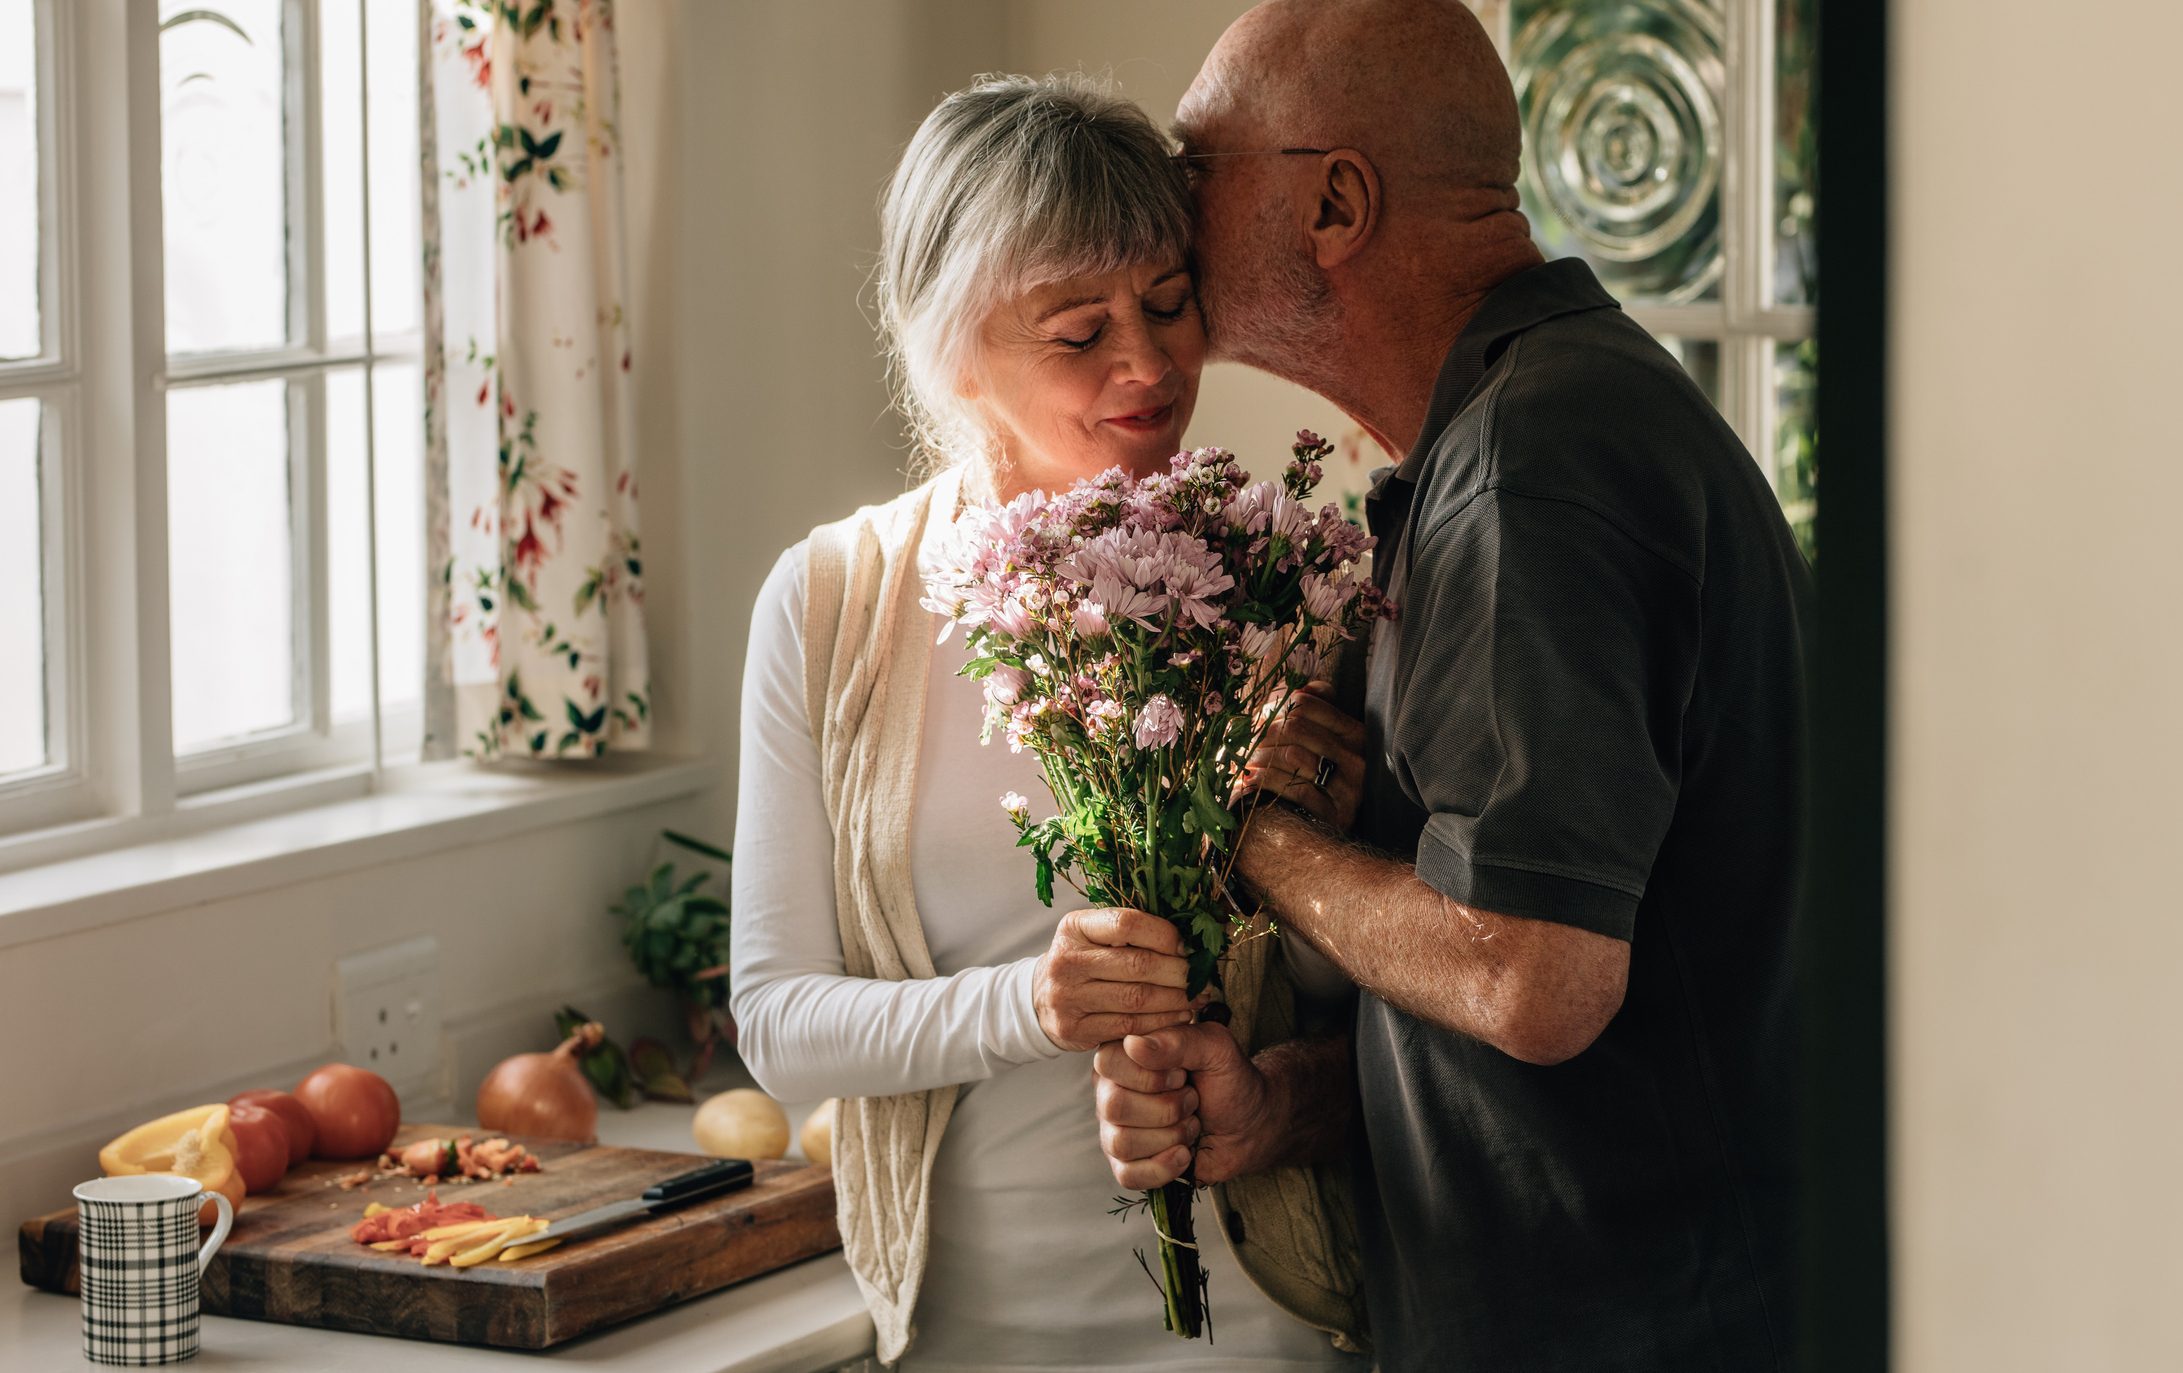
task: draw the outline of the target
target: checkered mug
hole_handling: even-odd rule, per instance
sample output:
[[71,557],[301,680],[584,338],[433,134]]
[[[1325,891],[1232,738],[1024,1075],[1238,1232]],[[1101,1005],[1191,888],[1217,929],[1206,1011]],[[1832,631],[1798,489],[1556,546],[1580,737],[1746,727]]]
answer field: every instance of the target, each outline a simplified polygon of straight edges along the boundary
[[[197,1180],[170,1174],[101,1177],[76,1186],[79,1216],[78,1247],[84,1356],[96,1364],[143,1366],[183,1362],[199,1353],[200,1281],[203,1271],[233,1226],[233,1205],[219,1192],[207,1194]],[[207,1199],[217,1204],[218,1220],[208,1241],[198,1247],[200,1206]]]

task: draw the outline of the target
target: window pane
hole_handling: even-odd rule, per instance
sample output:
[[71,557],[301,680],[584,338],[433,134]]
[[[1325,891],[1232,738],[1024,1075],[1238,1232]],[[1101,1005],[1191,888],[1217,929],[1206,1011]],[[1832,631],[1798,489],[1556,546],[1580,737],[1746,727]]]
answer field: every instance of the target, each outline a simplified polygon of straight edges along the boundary
[[170,353],[277,347],[290,341],[282,6],[279,0],[224,0],[212,8],[182,0],[162,0],[161,73],[167,336]]
[[382,701],[387,708],[422,705],[426,598],[424,537],[423,390],[421,366],[411,363],[380,365],[375,376]]
[[422,311],[418,109],[418,9],[414,4],[373,3],[370,8],[368,30],[371,114],[372,296],[375,330],[381,339],[419,329]]
[[[416,16],[415,7],[374,2],[369,9],[371,150],[370,166],[373,326],[380,341],[416,331],[421,318]],[[326,216],[328,335],[334,346],[361,346],[363,329],[363,166],[359,0],[322,0],[320,25],[323,189]]]
[[1816,299],[1816,245],[1815,241],[1817,128],[1813,100],[1813,74],[1816,67],[1815,0],[1776,0],[1775,202],[1774,297],[1781,303],[1813,303]]
[[1702,0],[1523,0],[1513,6],[1510,62],[1523,121],[1522,206],[1544,251],[1551,257],[1575,255],[1588,259],[1608,289],[1625,300],[1682,302],[1718,298],[1721,271],[1720,205],[1725,77],[1722,19],[1716,7]]
[[335,348],[360,346],[363,332],[362,189],[358,169],[361,159],[359,0],[321,0],[319,20],[322,184],[326,278],[327,337]]
[[6,188],[0,199],[0,358],[27,358],[41,353],[40,303],[39,140],[36,80],[37,60],[32,0],[0,0],[0,188]]
[[1816,560],[1815,533],[1817,448],[1816,416],[1817,340],[1778,344],[1776,355],[1777,423],[1774,483],[1785,513],[1807,558]]
[[177,389],[168,397],[168,488],[175,749],[179,755],[240,736],[288,725],[296,720],[292,494],[289,473],[289,382],[275,380]]
[[1662,335],[1659,340],[1699,385],[1718,411],[1721,407],[1721,344],[1716,340],[1698,340]]
[[[380,645],[381,705],[389,713],[421,703],[424,611],[421,369],[413,363],[379,365],[374,380]],[[362,369],[347,369],[327,376],[329,609],[332,663],[331,702],[335,724],[369,718],[370,566],[366,557],[364,387]],[[389,737],[389,754],[417,743]]]
[[32,399],[0,400],[0,777],[39,768],[47,763],[46,639],[39,456],[41,403]]

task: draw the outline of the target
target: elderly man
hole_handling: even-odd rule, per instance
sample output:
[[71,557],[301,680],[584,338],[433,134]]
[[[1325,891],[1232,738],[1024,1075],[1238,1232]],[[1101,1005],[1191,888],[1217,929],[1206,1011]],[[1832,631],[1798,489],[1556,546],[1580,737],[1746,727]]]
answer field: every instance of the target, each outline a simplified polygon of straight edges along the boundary
[[1798,884],[1808,573],[1759,469],[1699,390],[1576,260],[1542,263],[1516,204],[1519,122],[1510,82],[1479,23],[1455,0],[1273,0],[1232,25],[1181,102],[1177,126],[1198,191],[1202,294],[1217,352],[1308,386],[1336,403],[1400,460],[1371,494],[1377,573],[1400,612],[1371,643],[1360,725],[1316,698],[1296,714],[1268,779],[1321,816],[1262,809],[1238,869],[1286,927],[1361,988],[1351,1041],[1287,1044],[1246,1062],[1224,1026],[1196,1024],[1100,1050],[1102,1138],[1124,1186],[1150,1187],[1195,1166],[1204,1182],[1341,1152],[1359,1128],[1366,1297],[1384,1370],[1756,1370],[1789,1362],[1793,907]]

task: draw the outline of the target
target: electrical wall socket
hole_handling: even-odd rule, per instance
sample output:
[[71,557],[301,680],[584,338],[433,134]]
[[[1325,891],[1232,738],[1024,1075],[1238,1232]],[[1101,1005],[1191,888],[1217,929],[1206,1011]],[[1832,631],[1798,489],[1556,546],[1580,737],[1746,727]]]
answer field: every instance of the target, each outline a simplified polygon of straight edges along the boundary
[[401,1094],[437,1087],[442,1025],[438,946],[435,938],[427,936],[343,957],[334,967],[334,1030],[343,1061],[380,1074]]

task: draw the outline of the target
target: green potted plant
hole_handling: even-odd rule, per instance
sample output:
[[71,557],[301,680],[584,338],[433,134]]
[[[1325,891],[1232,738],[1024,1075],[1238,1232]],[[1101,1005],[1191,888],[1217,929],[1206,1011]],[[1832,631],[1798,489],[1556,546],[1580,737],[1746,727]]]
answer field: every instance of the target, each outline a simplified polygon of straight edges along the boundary
[[[663,830],[662,842],[682,851],[658,857],[645,882],[629,887],[612,911],[623,920],[622,940],[638,970],[655,986],[675,992],[682,1005],[695,1053],[682,1082],[694,1084],[703,1076],[720,1041],[735,1042],[736,1029],[728,1008],[728,970],[731,920],[728,885],[733,856],[712,844],[671,830]],[[637,1064],[640,1076],[651,1077]]]

